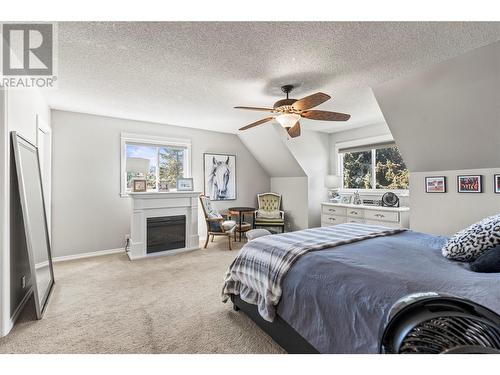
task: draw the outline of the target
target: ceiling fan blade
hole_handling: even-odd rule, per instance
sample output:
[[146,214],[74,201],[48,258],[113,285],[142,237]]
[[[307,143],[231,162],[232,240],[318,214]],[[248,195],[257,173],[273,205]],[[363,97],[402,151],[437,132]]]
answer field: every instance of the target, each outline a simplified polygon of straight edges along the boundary
[[308,110],[300,113],[301,116],[308,119],[326,121],[347,121],[351,116],[348,114],[327,111],[315,110]]
[[331,98],[330,96],[321,92],[319,92],[303,98],[299,100],[292,104],[292,108],[299,111],[306,110],[317,106],[325,102]]
[[295,125],[290,128],[287,129],[287,131],[290,137],[293,138],[300,136],[301,132],[300,123],[298,120]]
[[268,117],[263,119],[262,119],[250,124],[243,127],[239,129],[241,131],[246,130],[259,125],[265,123],[274,119],[274,117]]
[[274,109],[270,108],[256,107],[238,106],[235,107],[235,109],[241,109],[250,110],[259,111],[274,112]]

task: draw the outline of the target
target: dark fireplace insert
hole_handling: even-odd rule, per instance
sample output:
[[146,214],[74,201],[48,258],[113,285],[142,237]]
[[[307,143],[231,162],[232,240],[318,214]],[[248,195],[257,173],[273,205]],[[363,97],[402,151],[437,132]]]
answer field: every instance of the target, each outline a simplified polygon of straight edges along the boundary
[[153,253],[183,248],[186,247],[186,215],[178,215],[176,216],[171,216],[147,218],[147,253]]

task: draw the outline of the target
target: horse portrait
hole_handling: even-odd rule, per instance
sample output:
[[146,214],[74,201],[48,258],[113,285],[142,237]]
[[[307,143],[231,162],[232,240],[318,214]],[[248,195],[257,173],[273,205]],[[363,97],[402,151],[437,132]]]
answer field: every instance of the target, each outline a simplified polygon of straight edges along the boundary
[[212,200],[229,200],[236,199],[235,162],[235,155],[208,154],[204,154],[205,180],[205,194]]

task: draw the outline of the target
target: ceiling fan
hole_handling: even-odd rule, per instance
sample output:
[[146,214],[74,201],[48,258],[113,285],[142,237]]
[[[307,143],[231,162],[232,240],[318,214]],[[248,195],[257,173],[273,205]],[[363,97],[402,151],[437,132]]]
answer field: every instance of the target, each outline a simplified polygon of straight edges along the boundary
[[330,121],[346,121],[350,118],[349,114],[319,110],[310,110],[313,108],[325,102],[331,98],[329,95],[319,92],[298,100],[289,98],[289,94],[293,89],[294,85],[285,85],[280,88],[286,95],[286,99],[282,99],[273,104],[273,108],[252,107],[238,106],[233,108],[269,112],[276,114],[246,125],[238,130],[242,131],[260,125],[275,119],[282,127],[286,129],[290,137],[293,138],[300,136],[301,131],[299,119],[304,118],[313,120]]

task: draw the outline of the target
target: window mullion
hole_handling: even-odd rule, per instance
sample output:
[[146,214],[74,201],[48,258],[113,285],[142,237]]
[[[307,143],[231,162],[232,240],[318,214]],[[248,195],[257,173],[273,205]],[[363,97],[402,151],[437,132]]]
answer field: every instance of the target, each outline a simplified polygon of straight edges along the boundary
[[341,178],[340,187],[342,189],[344,189],[344,178],[343,159],[343,154],[341,153],[339,154],[338,155],[338,164],[337,166],[338,170],[338,174]]
[[376,149],[372,149],[371,151],[372,155],[372,189],[376,189],[376,159],[375,161],[376,155]]
[[160,147],[156,147],[156,156],[157,160],[156,175],[156,191],[159,191],[159,187],[160,169],[160,156],[159,158],[160,151]]

